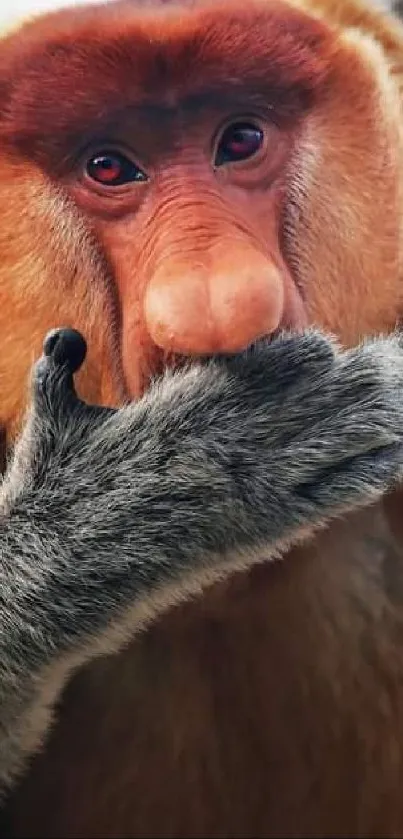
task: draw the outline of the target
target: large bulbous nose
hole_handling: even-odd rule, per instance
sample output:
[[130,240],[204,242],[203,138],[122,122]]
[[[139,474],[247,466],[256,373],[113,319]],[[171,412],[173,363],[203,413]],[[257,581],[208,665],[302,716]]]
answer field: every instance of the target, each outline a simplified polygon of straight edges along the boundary
[[280,269],[268,258],[252,250],[243,250],[239,253],[235,250],[208,260],[205,265],[195,259],[193,265],[172,264],[161,266],[153,276],[147,287],[144,300],[146,327],[154,343],[166,352],[184,355],[196,355],[218,353],[230,353],[242,350],[259,338],[276,330],[282,319],[284,304],[284,283]]

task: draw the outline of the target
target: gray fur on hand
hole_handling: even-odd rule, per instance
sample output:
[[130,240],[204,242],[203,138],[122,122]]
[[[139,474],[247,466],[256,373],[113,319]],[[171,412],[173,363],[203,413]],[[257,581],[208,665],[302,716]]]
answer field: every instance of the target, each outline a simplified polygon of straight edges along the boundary
[[71,329],[53,333],[45,342],[45,353],[34,369],[31,410],[2,487],[0,533],[1,566],[0,749],[0,779],[4,789],[24,766],[25,759],[37,749],[50,723],[53,706],[69,674],[92,657],[117,650],[123,642],[162,611],[229,573],[276,555],[347,509],[372,502],[393,485],[401,473],[403,430],[403,352],[396,337],[368,342],[356,350],[345,352],[316,332],[262,341],[241,355],[207,360],[164,375],[138,403],[116,410],[88,406],[76,397],[72,376],[86,355],[83,339]]

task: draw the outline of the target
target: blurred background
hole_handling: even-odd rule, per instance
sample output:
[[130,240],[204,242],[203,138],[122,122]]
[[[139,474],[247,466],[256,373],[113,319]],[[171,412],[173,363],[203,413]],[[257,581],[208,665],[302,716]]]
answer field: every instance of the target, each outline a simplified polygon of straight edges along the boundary
[[[8,26],[20,18],[65,6],[72,6],[84,3],[91,3],[98,2],[98,0],[0,0],[0,26]],[[388,0],[368,0],[368,2],[374,2],[378,5],[384,6],[388,6]]]
[[60,7],[71,6],[86,3],[96,2],[98,0],[5,0],[0,0],[0,26],[12,24],[14,20],[49,10],[56,9]]

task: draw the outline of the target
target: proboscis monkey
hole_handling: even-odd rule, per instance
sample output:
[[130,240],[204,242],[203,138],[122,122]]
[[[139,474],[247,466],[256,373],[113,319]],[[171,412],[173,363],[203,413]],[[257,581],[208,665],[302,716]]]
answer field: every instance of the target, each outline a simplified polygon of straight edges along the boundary
[[[402,297],[402,209],[403,163],[401,82],[403,39],[401,24],[357,2],[257,0],[213,3],[112,3],[61,12],[33,21],[3,40],[0,47],[0,232],[1,422],[11,442],[26,401],[26,377],[48,328],[67,324],[86,335],[89,355],[77,379],[78,392],[86,401],[111,407],[147,393],[151,380],[169,366],[180,367],[185,359],[242,351],[253,342],[286,328],[297,332],[311,325],[335,334],[347,348],[376,333],[393,331],[400,317]],[[64,694],[55,731],[8,806],[8,830],[19,836],[399,836],[403,834],[403,665],[401,500],[396,492],[386,502],[345,518],[302,549],[213,588],[199,600],[172,611],[118,657],[103,658],[82,670]]]

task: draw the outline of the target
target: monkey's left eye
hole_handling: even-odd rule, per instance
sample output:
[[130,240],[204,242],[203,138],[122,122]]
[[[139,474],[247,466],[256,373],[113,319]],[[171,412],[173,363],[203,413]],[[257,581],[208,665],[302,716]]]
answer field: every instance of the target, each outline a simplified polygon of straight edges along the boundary
[[86,174],[93,180],[99,184],[107,186],[119,186],[131,182],[147,180],[146,176],[143,171],[132,162],[129,158],[118,152],[112,152],[106,151],[95,155],[88,160],[86,164]]
[[264,138],[264,133],[260,128],[252,124],[239,122],[231,125],[225,130],[221,138],[217,151],[215,165],[219,166],[227,163],[245,160],[256,154],[263,144]]

